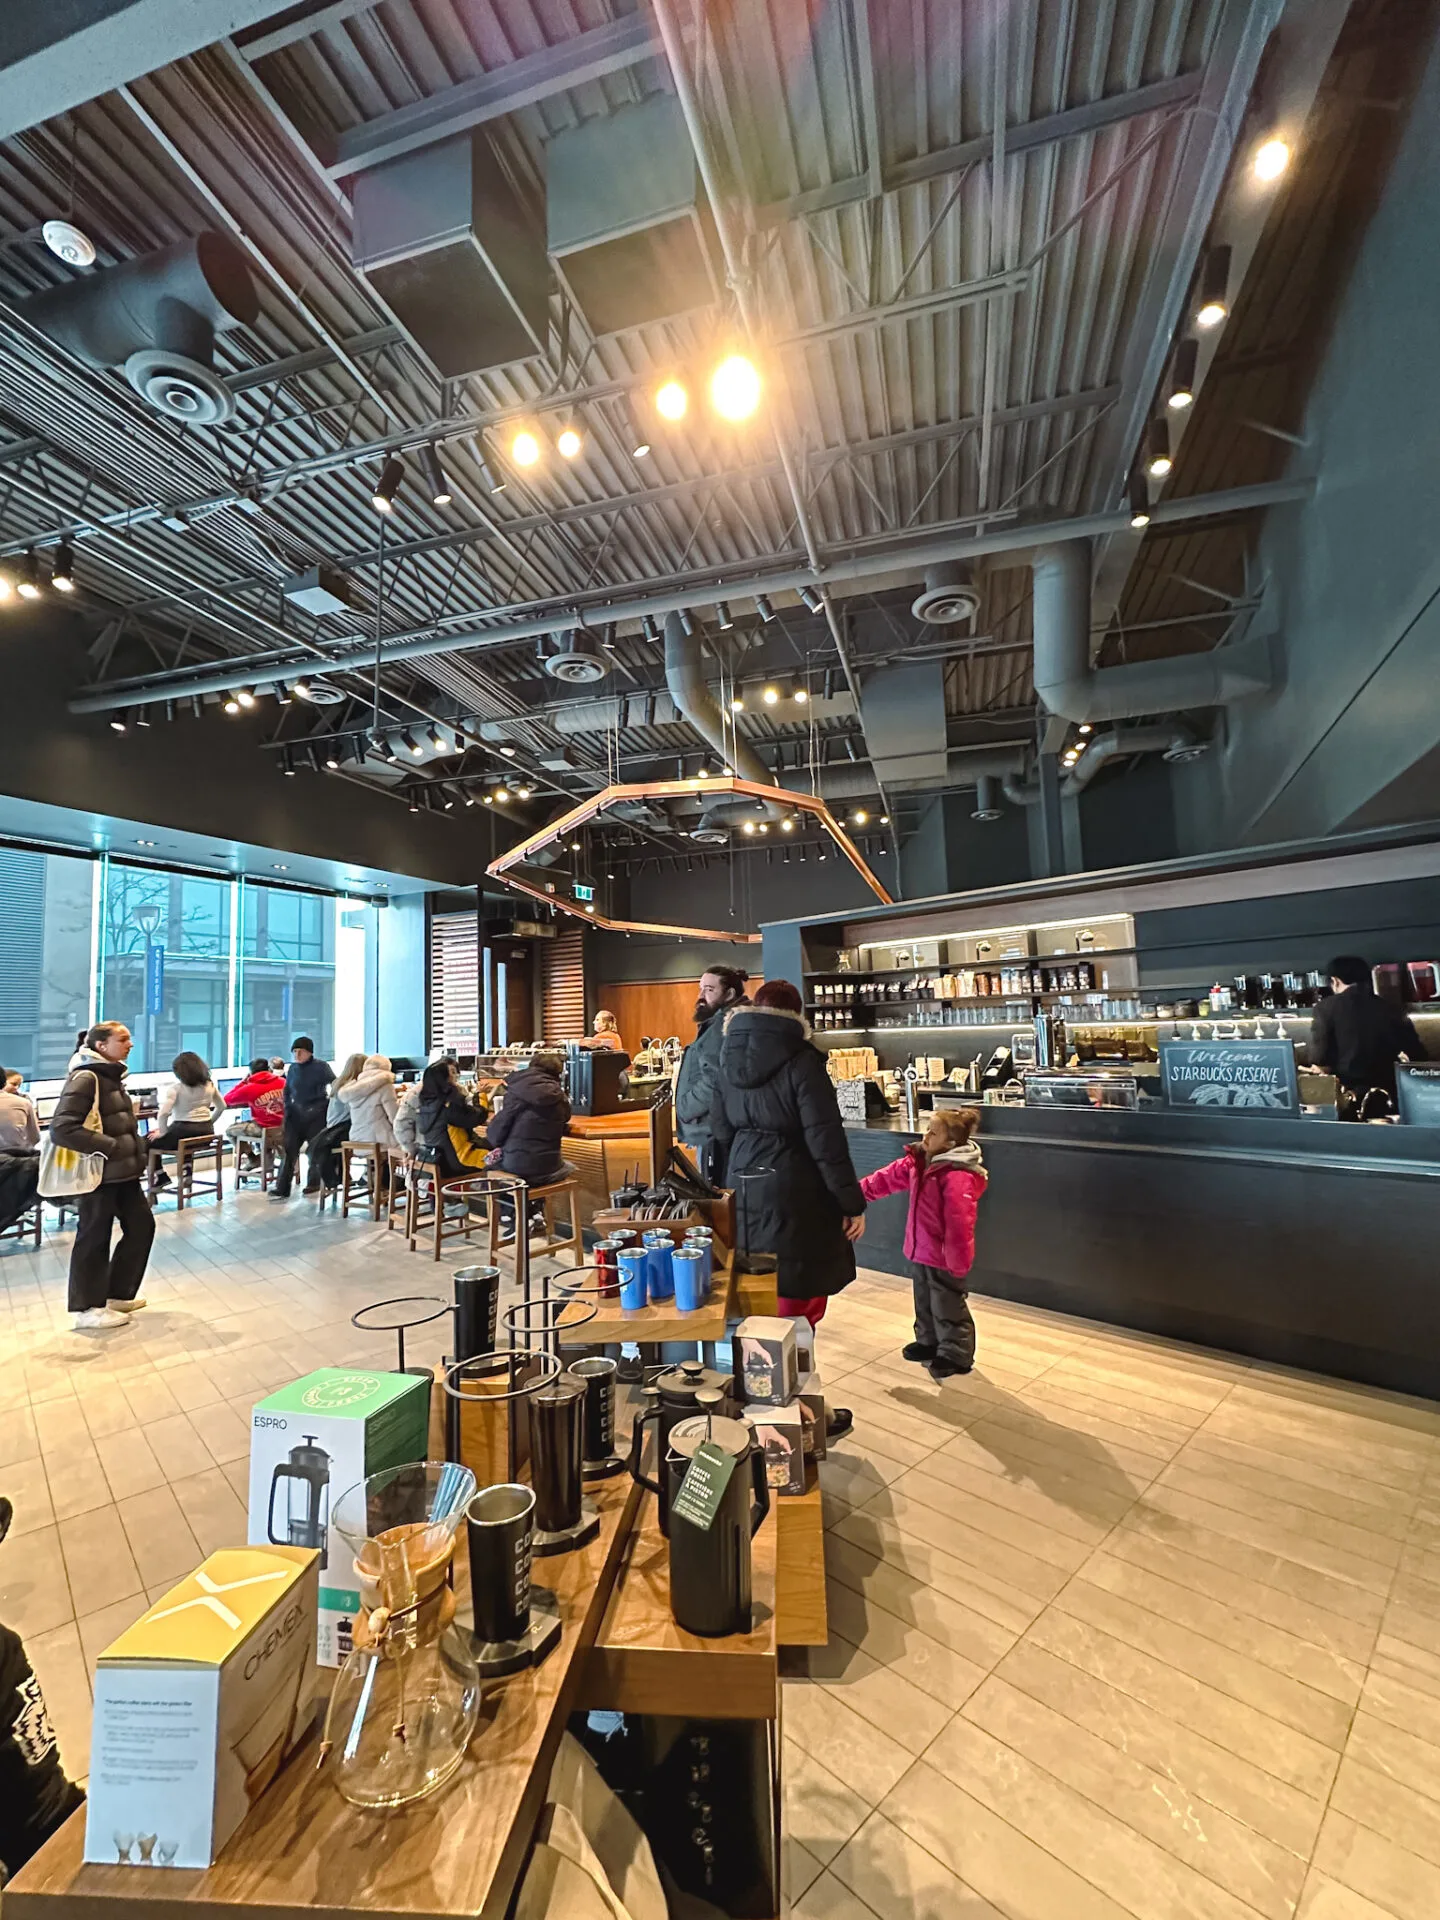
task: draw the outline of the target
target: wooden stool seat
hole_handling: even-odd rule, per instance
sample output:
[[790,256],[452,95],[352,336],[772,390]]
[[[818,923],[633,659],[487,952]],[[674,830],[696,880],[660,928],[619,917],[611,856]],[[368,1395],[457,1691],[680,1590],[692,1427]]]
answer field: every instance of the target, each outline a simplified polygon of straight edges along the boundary
[[[541,1240],[530,1239],[529,1250],[532,1259],[557,1255],[567,1249],[571,1252],[570,1264],[576,1266],[585,1264],[580,1235],[578,1179],[571,1175],[544,1185],[529,1188],[527,1195],[527,1216],[529,1204],[538,1202],[542,1208],[543,1228]],[[492,1204],[489,1210],[487,1256],[488,1264],[499,1265],[507,1250],[514,1264],[515,1243],[513,1239],[506,1248],[500,1240],[498,1204]],[[563,1233],[556,1227],[555,1208],[563,1198],[569,1224]],[[516,1232],[522,1231],[517,1218]],[[524,1228],[529,1227],[528,1216]]]
[[8,1227],[0,1229],[0,1239],[31,1240],[38,1250],[42,1243],[43,1204],[38,1196]]
[[473,1212],[467,1195],[463,1212],[447,1215],[446,1200],[451,1188],[460,1187],[484,1170],[464,1167],[459,1175],[441,1174],[432,1149],[420,1149],[410,1160],[405,1226],[410,1251],[415,1251],[422,1227],[430,1229],[433,1259],[439,1262],[443,1242],[456,1238],[466,1238],[493,1220],[496,1210],[492,1203],[484,1213]]
[[[283,1158],[283,1145],[280,1128],[258,1127],[255,1132],[240,1132],[234,1129],[227,1136],[233,1147],[233,1184],[236,1190],[257,1179],[261,1193],[268,1192]],[[248,1150],[242,1157],[242,1149]]]
[[[352,1194],[357,1196],[363,1178],[368,1180],[369,1189],[365,1204],[371,1220],[378,1223],[385,1183],[387,1149],[379,1143],[347,1140],[339,1146],[341,1172],[339,1186],[341,1218],[348,1218]],[[362,1176],[352,1171],[358,1160],[368,1171]]]
[[[177,1165],[174,1187],[177,1211],[183,1210],[187,1202],[203,1195],[213,1195],[218,1205],[223,1201],[224,1136],[212,1134],[181,1139],[172,1150],[150,1147],[147,1152],[147,1196],[153,1202],[157,1189],[157,1178],[168,1152],[172,1151]],[[198,1178],[197,1164],[208,1160],[213,1161],[213,1177],[207,1180]]]
[[413,1176],[411,1154],[405,1149],[396,1145],[384,1149],[386,1168],[386,1199],[385,1208],[387,1232],[395,1229],[398,1224],[403,1232],[409,1232],[408,1218]]

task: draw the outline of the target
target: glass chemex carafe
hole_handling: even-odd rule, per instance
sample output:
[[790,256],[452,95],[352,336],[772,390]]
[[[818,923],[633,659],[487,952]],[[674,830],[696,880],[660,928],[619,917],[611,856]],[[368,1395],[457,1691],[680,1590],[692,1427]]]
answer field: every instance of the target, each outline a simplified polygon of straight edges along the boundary
[[332,1507],[332,1524],[352,1554],[360,1599],[352,1648],[334,1682],[318,1764],[330,1764],[340,1793],[355,1805],[379,1808],[398,1806],[437,1790],[461,1764],[478,1719],[483,1684],[467,1633],[454,1625],[455,1600],[449,1577],[457,1530],[477,1483],[468,1467],[428,1460],[386,1469],[351,1488]]

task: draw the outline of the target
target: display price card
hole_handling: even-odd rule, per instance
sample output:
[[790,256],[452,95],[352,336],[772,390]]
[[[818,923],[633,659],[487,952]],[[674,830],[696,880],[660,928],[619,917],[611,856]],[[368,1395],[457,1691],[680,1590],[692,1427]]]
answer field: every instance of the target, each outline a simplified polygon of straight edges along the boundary
[[698,1446],[671,1509],[672,1518],[677,1514],[699,1529],[709,1531],[736,1465],[735,1457],[708,1440]]

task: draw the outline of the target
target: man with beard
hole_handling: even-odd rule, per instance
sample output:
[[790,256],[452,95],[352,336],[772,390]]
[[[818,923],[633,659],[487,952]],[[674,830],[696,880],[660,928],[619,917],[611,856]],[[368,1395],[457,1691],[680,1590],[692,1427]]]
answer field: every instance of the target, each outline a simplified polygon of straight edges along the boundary
[[679,1139],[694,1150],[701,1172],[705,1173],[709,1147],[711,1106],[715,1091],[719,1054],[724,1035],[724,1013],[733,1006],[750,1004],[744,989],[749,976],[742,970],[719,964],[707,968],[699,981],[699,994],[694,1011],[697,1034],[682,1056],[675,1087],[675,1121]]

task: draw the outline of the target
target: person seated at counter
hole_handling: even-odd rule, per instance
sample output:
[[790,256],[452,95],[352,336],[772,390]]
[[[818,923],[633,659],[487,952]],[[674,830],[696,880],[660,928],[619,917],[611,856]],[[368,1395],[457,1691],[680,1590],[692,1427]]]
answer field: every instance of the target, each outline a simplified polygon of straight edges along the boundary
[[485,1111],[467,1099],[460,1085],[457,1065],[453,1059],[441,1058],[426,1067],[415,1103],[415,1129],[421,1143],[434,1153],[436,1165],[443,1178],[458,1178],[467,1170],[482,1171],[486,1158],[485,1143],[474,1137],[486,1127]]
[[21,1075],[0,1071],[0,1146],[0,1230],[8,1230],[35,1203],[38,1187],[40,1129],[33,1102],[19,1090]]
[[1393,1104],[1396,1097],[1396,1063],[1400,1058],[1421,1062],[1428,1057],[1412,1021],[1401,1010],[1374,993],[1372,970],[1366,959],[1347,954],[1329,962],[1331,996],[1320,1002],[1313,1017],[1309,1045],[1310,1064],[1333,1074],[1342,1088],[1361,1098],[1373,1088],[1385,1093]]
[[492,1151],[489,1163],[524,1180],[529,1187],[541,1186],[576,1173],[574,1167],[563,1159],[562,1142],[572,1111],[561,1081],[564,1061],[557,1052],[537,1051],[527,1069],[509,1077],[499,1113],[488,1124],[488,1138]]
[[595,1014],[592,1034],[579,1043],[588,1050],[626,1051],[622,1038],[619,1033],[617,1020],[613,1012],[602,1009]]

